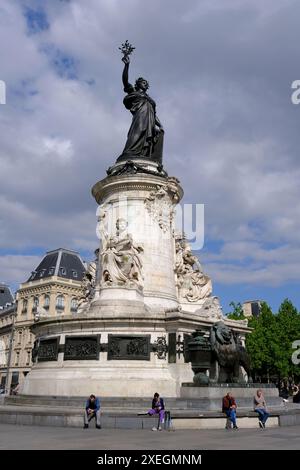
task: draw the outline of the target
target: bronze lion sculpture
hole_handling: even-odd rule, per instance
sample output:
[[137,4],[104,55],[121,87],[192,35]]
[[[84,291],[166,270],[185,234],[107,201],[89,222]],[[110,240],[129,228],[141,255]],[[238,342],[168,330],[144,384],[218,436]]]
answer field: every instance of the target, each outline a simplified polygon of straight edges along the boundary
[[248,382],[252,382],[250,367],[250,360],[238,334],[233,331],[221,321],[215,323],[211,329],[210,339],[212,355],[212,365],[210,371],[210,382],[229,383],[245,383],[245,379],[242,374],[241,367],[242,366],[248,377]]

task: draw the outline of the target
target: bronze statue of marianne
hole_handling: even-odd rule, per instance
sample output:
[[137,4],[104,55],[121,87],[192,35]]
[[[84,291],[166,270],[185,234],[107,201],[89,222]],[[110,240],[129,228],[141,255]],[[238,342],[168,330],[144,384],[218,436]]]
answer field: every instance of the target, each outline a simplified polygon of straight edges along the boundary
[[147,93],[149,86],[148,81],[141,77],[137,79],[134,86],[129,82],[128,75],[130,60],[130,55],[134,48],[126,41],[120,49],[123,54],[122,60],[124,63],[124,68],[122,76],[125,94],[127,93],[123,101],[124,105],[133,115],[132,122],[129,130],[125,147],[122,154],[117,161],[126,160],[131,160],[137,158],[150,159],[160,164],[162,163],[163,140],[164,130],[156,114],[156,103]]

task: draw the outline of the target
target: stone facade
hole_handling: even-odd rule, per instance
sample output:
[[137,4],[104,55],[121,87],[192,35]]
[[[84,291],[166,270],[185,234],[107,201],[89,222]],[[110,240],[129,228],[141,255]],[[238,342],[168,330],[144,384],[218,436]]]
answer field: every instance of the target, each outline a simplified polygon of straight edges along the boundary
[[257,317],[260,315],[262,300],[251,300],[243,302],[243,311],[244,315],[246,318]]
[[[32,352],[34,345],[35,336],[31,329],[32,325],[44,318],[71,318],[76,317],[78,310],[78,304],[83,295],[82,279],[85,267],[77,253],[69,250],[59,249],[46,253],[40,264],[31,274],[28,281],[21,284],[16,297],[17,302],[13,307],[0,311],[0,358],[2,358],[2,364],[0,364],[1,376],[0,380],[4,383],[9,365],[8,392],[13,384],[19,383],[21,388],[25,378],[32,366]],[[68,258],[62,267],[64,253]],[[74,278],[75,271],[77,276]],[[10,360],[8,365],[8,357]]]
[[[11,356],[12,344],[14,332],[14,325],[16,313],[16,304],[12,304],[11,306],[4,308],[0,311],[0,389],[3,394],[5,390],[9,391],[11,387],[11,383],[16,383],[17,379],[16,375],[17,371],[11,369]],[[12,382],[12,376],[14,379]]]

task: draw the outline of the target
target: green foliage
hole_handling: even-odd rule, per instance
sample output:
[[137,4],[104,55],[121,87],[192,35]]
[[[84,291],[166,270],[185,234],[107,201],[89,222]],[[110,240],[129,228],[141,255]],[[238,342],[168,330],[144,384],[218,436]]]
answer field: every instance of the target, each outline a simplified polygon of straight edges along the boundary
[[249,320],[249,327],[253,328],[253,332],[246,337],[246,347],[250,357],[251,363],[251,367],[255,374],[265,378],[270,376],[279,378],[290,377],[300,377],[300,369],[299,365],[294,365],[291,359],[293,351],[292,346],[293,341],[300,339],[300,314],[289,299],[285,299],[282,303],[277,314],[273,314],[269,306],[265,303],[262,304],[260,316],[256,318],[254,317]]
[[275,367],[280,373],[280,377],[287,377],[300,374],[299,365],[294,365],[291,361],[291,357],[293,352],[292,345],[293,341],[300,339],[300,314],[289,299],[285,299],[282,303],[276,316],[276,322],[277,326],[276,335],[274,339],[274,363]]
[[246,318],[244,315],[243,310],[242,304],[240,302],[236,303],[232,301],[231,303],[230,301],[230,306],[233,307],[233,311],[231,313],[227,314],[227,316],[229,319],[238,320],[242,320]]

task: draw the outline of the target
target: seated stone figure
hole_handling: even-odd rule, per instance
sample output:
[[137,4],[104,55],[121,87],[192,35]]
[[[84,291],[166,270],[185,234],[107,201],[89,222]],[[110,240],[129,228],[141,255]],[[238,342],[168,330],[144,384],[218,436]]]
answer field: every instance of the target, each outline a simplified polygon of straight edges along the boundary
[[106,245],[102,253],[102,282],[107,285],[128,285],[135,284],[141,287],[142,285],[142,265],[140,257],[140,253],[143,252],[143,247],[134,244],[132,237],[127,231],[127,222],[123,219],[118,219],[116,223],[116,236],[110,237],[107,241]]
[[176,242],[176,253],[175,272],[177,275],[177,285],[179,297],[188,301],[196,303],[211,296],[212,292],[212,286],[211,279],[203,273],[202,267],[197,257],[193,254],[187,241],[183,237]]

